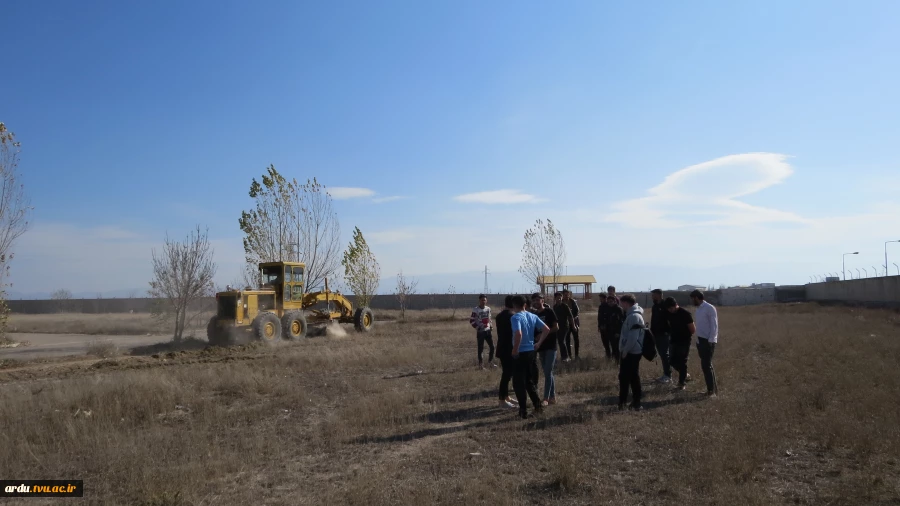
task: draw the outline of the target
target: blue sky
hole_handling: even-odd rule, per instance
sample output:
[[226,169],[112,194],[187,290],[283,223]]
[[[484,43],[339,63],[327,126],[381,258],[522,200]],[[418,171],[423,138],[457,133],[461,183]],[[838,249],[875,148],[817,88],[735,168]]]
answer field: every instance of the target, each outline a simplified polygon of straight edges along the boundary
[[900,239],[899,91],[900,3],[799,1],[611,3],[358,2],[80,2],[6,2],[0,24],[7,56],[0,85],[0,117],[23,144],[20,167],[35,208],[32,229],[18,241],[12,270],[13,292],[144,290],[149,279],[149,253],[167,234],[184,235],[197,223],[210,227],[223,284],[237,276],[243,256],[237,219],[250,204],[247,186],[270,165],[297,179],[316,177],[342,198],[335,201],[345,237],[358,225],[373,245],[386,277],[402,269],[441,290],[458,276],[488,267],[513,285],[524,231],[536,218],[553,218],[568,240],[568,264],[624,287],[674,286],[703,277],[726,284],[759,282],[798,283],[840,268],[841,252],[859,250],[854,267],[882,265],[885,240]]

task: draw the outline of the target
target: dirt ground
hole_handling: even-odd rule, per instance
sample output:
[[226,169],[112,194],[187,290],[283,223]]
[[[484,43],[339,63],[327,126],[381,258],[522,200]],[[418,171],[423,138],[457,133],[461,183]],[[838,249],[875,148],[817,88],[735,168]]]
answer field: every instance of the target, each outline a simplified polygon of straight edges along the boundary
[[125,354],[129,353],[132,349],[168,341],[172,337],[153,335],[99,336],[80,334],[54,334],[31,333],[27,334],[9,334],[10,339],[20,344],[16,347],[0,348],[0,361],[7,360],[31,360],[45,358],[55,358],[85,354],[91,344],[104,343],[110,343]]
[[476,370],[474,333],[464,321],[442,318],[381,326],[368,335],[326,336],[273,347],[256,345],[169,350],[163,345],[144,347],[139,354],[98,360],[86,357],[0,363],[0,475],[35,479],[84,479],[88,504],[357,504],[361,505],[482,504],[900,504],[900,315],[890,312],[799,304],[720,309],[721,337],[715,356],[721,397],[707,400],[695,349],[688,365],[694,379],[686,393],[651,383],[661,373],[659,363],[641,362],[646,412],[617,412],[616,367],[604,359],[592,315],[584,315],[580,360],[556,366],[559,403],[538,418],[524,421],[497,405],[498,369]]

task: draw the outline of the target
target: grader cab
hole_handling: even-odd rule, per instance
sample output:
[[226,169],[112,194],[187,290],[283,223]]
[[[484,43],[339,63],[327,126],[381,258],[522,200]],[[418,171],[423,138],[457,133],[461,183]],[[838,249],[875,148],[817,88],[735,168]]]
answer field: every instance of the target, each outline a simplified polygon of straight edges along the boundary
[[369,333],[374,323],[374,315],[370,308],[365,307],[354,310],[350,301],[338,292],[329,292],[326,278],[324,291],[306,293],[304,289],[305,264],[290,262],[270,262],[259,264],[261,282],[259,287],[247,287],[242,290],[230,289],[216,294],[217,314],[210,319],[207,330],[208,339],[211,344],[224,345],[232,344],[241,333],[249,333],[251,338],[267,343],[273,343],[283,340],[298,340],[308,335],[308,325],[325,324],[330,322],[353,323],[357,331]]

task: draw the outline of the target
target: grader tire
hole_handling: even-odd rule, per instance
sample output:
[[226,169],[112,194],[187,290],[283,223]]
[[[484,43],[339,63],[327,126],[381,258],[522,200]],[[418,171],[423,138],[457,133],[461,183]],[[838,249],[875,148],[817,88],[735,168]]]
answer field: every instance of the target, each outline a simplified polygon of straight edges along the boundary
[[354,325],[357,331],[369,333],[374,325],[374,315],[371,309],[367,307],[358,308],[354,317]]
[[281,322],[275,313],[266,312],[258,315],[254,320],[252,326],[254,336],[257,340],[266,344],[274,344],[282,339],[282,329]]
[[307,336],[308,327],[305,315],[300,311],[292,311],[284,314],[281,321],[281,324],[283,332],[283,338],[286,340],[298,340]]

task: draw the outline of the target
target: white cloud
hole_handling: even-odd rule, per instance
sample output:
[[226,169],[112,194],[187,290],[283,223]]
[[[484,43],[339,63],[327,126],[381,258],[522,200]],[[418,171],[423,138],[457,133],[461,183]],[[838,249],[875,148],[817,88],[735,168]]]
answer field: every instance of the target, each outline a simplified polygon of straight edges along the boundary
[[520,190],[506,189],[473,193],[455,196],[454,200],[461,202],[488,204],[509,204],[536,203],[545,201],[545,199],[538,198],[534,195],[522,193]]
[[373,244],[390,244],[408,241],[415,238],[415,233],[409,230],[404,230],[401,229],[397,230],[391,230],[368,233],[367,240]]
[[612,212],[605,217],[605,221],[626,223],[632,226],[648,228],[711,225],[746,225],[760,223],[782,222],[804,224],[810,221],[790,212],[750,205],[738,199],[758,192],[781,183],[793,173],[793,169],[786,161],[787,155],[772,153],[747,153],[727,156],[684,168],[671,174],[660,184],[650,189],[647,196],[615,203]]
[[374,191],[368,188],[350,187],[333,187],[327,188],[327,192],[336,200],[344,200],[348,199],[370,197],[376,194]]
[[386,196],[388,197],[383,197],[373,198],[372,202],[377,204],[391,202],[406,199],[410,197],[400,196]]

